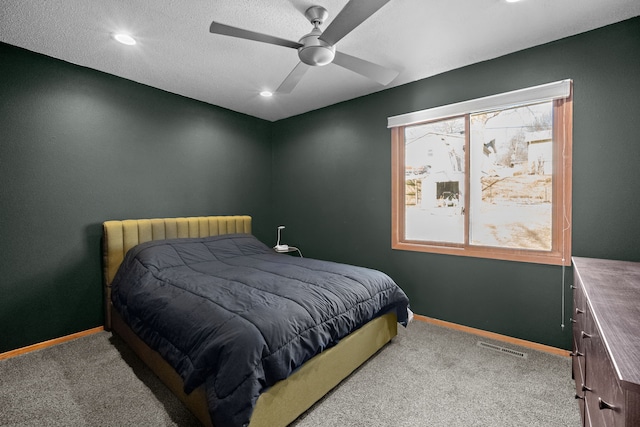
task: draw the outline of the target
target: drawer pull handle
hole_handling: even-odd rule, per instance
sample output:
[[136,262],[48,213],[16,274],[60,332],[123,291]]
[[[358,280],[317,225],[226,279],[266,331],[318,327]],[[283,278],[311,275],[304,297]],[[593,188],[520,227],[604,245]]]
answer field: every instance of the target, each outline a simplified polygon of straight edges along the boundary
[[570,285],[570,289],[576,289],[578,288],[574,285]]
[[600,398],[598,398],[598,403],[600,411],[601,410],[606,409],[615,410],[616,408],[617,407],[606,402]]
[[585,398],[584,396],[580,396],[577,394],[575,394],[575,399],[579,399],[584,400]]
[[570,322],[573,323],[577,323],[577,321],[575,319],[571,318],[570,317]]
[[592,389],[583,384],[582,383],[582,388],[581,386],[582,391],[587,391],[591,392],[592,390]]
[[575,310],[577,315],[578,314],[583,314],[584,312],[584,310],[577,308]]
[[581,337],[584,338],[591,338],[592,336],[592,335],[585,333],[587,332],[581,331]]
[[571,352],[570,355],[572,357],[577,357],[575,356],[579,357],[584,356],[584,354],[576,350],[575,352]]

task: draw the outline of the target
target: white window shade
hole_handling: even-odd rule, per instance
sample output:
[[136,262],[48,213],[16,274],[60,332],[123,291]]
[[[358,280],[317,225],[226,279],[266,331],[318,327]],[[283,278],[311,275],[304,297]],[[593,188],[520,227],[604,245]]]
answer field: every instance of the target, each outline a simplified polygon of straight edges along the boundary
[[476,113],[501,108],[503,109],[509,107],[529,103],[533,103],[565,98],[570,95],[571,81],[570,79],[560,81],[490,96],[409,113],[390,117],[388,119],[388,128],[403,126],[455,116],[471,113]]

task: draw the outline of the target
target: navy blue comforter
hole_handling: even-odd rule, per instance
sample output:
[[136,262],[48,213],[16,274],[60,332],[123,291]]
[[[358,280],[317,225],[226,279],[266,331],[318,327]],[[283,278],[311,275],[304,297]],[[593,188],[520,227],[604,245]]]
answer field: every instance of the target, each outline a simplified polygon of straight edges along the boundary
[[303,363],[378,315],[395,309],[400,323],[406,324],[408,299],[401,289],[385,274],[375,270],[330,262],[278,254],[251,235],[236,234],[204,238],[155,241],[138,245],[128,252],[112,284],[112,302],[127,324],[152,348],[158,351],[176,370],[184,380],[187,394],[205,382],[212,422],[219,427],[247,425],[260,393],[278,381],[287,377]]

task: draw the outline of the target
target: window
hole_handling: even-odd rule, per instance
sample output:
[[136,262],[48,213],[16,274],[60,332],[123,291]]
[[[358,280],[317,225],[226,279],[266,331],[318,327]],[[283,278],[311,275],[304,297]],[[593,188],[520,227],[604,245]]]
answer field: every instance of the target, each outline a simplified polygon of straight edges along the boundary
[[571,171],[572,125],[572,85],[570,79],[554,83],[388,118],[392,131],[392,248],[397,249],[570,266],[571,246]]

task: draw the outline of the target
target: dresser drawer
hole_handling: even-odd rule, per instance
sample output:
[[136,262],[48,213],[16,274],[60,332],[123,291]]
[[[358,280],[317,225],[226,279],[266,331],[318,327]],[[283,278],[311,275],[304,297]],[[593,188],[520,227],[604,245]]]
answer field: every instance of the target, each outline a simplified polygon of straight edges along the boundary
[[572,327],[574,343],[578,347],[573,349],[576,350],[583,354],[584,352],[584,343],[581,334],[585,329],[586,321],[586,312],[587,308],[586,299],[582,284],[577,276],[575,282],[573,296],[574,303],[573,308],[572,315],[570,320]]
[[586,325],[585,350],[588,355],[586,362],[585,382],[586,388],[584,402],[586,406],[587,416],[593,427],[605,427],[624,426],[625,396],[617,381],[617,377],[605,348],[605,345],[595,324],[590,312],[588,312]]
[[584,426],[585,410],[585,405],[583,385],[585,384],[585,360],[582,353],[576,353],[577,343],[574,341],[572,356],[572,376],[575,382],[575,396],[578,403],[580,415]]

